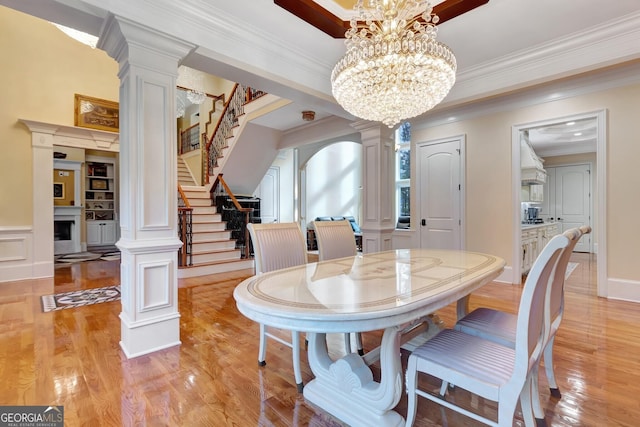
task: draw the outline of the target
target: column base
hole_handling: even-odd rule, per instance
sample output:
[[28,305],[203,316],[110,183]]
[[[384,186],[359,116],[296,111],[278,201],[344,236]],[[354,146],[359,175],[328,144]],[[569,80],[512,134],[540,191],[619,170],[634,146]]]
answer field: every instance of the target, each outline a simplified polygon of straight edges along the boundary
[[179,339],[180,333],[180,315],[176,313],[163,319],[154,318],[152,322],[141,322],[133,323],[129,322],[125,315],[121,312],[120,316],[121,322],[121,337],[120,346],[127,358],[133,358],[182,344]]

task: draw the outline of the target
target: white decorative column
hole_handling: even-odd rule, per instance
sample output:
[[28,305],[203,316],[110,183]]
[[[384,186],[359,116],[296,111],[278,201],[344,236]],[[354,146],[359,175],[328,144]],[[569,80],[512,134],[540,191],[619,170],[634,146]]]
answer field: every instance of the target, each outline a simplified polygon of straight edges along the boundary
[[121,252],[121,283],[122,301],[120,346],[128,357],[134,357],[180,344],[179,316],[177,294],[177,250],[182,244],[177,235],[177,159],[175,105],[178,62],[194,47],[179,40],[119,17],[110,16],[105,23],[98,46],[119,62],[120,94],[120,211],[121,239],[116,243]]
[[53,225],[54,207],[52,190],[53,186],[53,155],[54,135],[57,130],[57,126],[47,125],[36,122],[22,120],[32,133],[33,200],[33,207],[32,266],[31,277],[54,277],[54,230]]
[[363,220],[361,227],[363,238],[363,252],[367,253],[392,249],[392,233],[395,227],[394,214],[395,198],[394,194],[395,146],[393,139],[393,130],[377,122],[362,121],[352,124],[360,133],[363,149],[363,159],[362,163],[363,177]]

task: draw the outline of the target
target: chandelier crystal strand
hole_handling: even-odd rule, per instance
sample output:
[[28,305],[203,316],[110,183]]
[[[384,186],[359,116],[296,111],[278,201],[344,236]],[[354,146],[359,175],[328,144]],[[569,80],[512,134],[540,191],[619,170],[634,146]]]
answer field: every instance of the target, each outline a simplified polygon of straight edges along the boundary
[[436,41],[438,17],[434,14],[429,0],[358,0],[354,8],[357,14],[350,22],[350,28],[345,34],[346,53],[333,69],[331,77],[333,95],[344,109],[355,116],[366,120],[379,121],[391,127],[403,120],[417,116],[433,108],[444,99],[455,82],[456,62],[454,55],[448,47]]

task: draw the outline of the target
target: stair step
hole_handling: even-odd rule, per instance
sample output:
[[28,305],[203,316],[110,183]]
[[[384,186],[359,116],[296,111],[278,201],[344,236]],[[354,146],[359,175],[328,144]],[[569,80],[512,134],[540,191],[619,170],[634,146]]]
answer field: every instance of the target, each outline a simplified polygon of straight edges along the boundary
[[247,275],[254,275],[254,259],[240,259],[238,260],[220,262],[214,262],[203,264],[196,266],[182,266],[178,268],[178,278],[185,278],[202,276],[221,273],[234,271],[247,270]]
[[199,253],[193,253],[192,256],[193,264],[194,266],[212,262],[215,261],[236,260],[241,258],[241,251],[238,249],[231,250],[211,251]]
[[226,223],[220,222],[192,222],[192,231],[195,235],[197,233],[208,232],[221,231],[225,231],[226,227]]
[[203,232],[194,232],[192,236],[192,243],[201,242],[220,241],[225,240],[229,240],[231,236],[231,230],[219,230],[221,231]]
[[214,206],[192,206],[194,216],[209,215],[222,215],[217,212],[217,208]]
[[192,218],[193,223],[216,222],[222,222],[221,216],[222,215],[217,213],[211,212],[202,213],[193,211]]
[[231,239],[226,240],[208,241],[193,242],[193,253],[199,253],[211,251],[227,250],[231,250],[235,249],[235,241]]
[[189,201],[189,203],[192,207],[197,206],[211,206],[212,202],[210,199],[196,199],[198,198],[192,199],[187,197]]
[[193,199],[203,199],[212,200],[210,199],[210,195],[208,192],[204,191],[195,191],[189,190],[185,191],[183,187],[183,192],[187,198],[191,201]]

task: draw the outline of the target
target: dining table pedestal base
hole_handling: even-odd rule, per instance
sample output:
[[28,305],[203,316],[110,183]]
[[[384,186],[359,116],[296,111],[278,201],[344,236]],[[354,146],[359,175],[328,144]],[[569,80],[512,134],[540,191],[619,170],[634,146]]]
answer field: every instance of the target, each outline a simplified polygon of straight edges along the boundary
[[406,419],[392,409],[399,403],[403,387],[403,382],[400,355],[400,337],[401,327],[396,326],[385,329],[380,350],[380,360],[381,376],[380,381],[375,381],[370,367],[365,363],[364,358],[356,353],[351,353],[335,361],[328,356],[325,333],[309,333],[309,362],[315,378],[304,386],[303,395],[307,401],[321,408],[351,426],[391,427],[404,426]]

